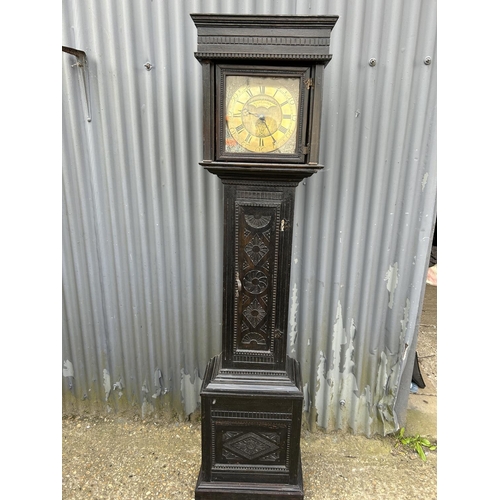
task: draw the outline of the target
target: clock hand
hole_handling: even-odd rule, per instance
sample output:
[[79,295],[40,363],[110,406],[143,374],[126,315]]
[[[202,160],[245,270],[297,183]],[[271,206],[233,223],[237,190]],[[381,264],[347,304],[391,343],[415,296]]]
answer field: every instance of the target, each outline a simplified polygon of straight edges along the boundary
[[254,112],[250,111],[250,109],[246,108],[244,108],[244,114],[245,112],[247,113],[257,117],[262,121],[265,121],[265,115],[261,114],[258,114]]
[[270,135],[272,139],[274,144],[276,142],[268,125],[266,121],[266,117],[263,115],[258,115],[260,120],[263,122],[267,129],[269,133],[269,137]]
[[260,117],[264,115],[260,115],[256,113],[252,112],[251,112],[248,108],[244,110],[249,114],[253,115],[259,118],[262,118]]
[[273,136],[272,137],[272,133],[269,128],[265,119],[264,117],[262,120],[264,123],[273,141],[274,144],[276,142]]
[[247,113],[252,115],[258,117],[259,120],[264,123],[269,133],[269,136],[271,136],[274,144],[276,142],[273,136],[272,137],[272,133],[269,128],[268,124],[267,124],[265,115],[261,114],[258,114],[251,111],[247,108],[246,107],[246,111]]

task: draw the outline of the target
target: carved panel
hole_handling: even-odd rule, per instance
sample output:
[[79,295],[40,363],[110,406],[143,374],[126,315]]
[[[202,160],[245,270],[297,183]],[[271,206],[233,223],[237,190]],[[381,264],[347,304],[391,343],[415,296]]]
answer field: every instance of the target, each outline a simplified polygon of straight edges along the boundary
[[245,220],[246,222],[250,227],[260,229],[267,226],[271,220],[271,216],[269,215],[264,215],[260,214],[256,213],[258,214],[249,214],[245,216]]
[[253,460],[269,455],[279,449],[279,447],[276,442],[279,444],[279,434],[274,432],[274,439],[270,439],[266,436],[252,432],[249,432],[228,440],[224,440],[224,432],[223,435],[223,451],[228,450],[240,456],[249,460]]
[[[248,256],[251,260],[254,265],[258,264],[264,256],[268,253],[269,249],[266,245],[258,235],[254,235],[252,239],[249,241],[245,247],[245,251]],[[253,234],[249,231],[244,231],[248,234]]]
[[279,249],[278,242],[281,219],[280,215],[281,209],[280,192],[273,192],[243,190],[237,194],[235,205],[236,228],[235,249],[235,267],[242,284],[235,293],[233,345],[233,354],[235,361],[270,362],[274,356],[274,332],[276,311],[277,266]]
[[267,275],[263,272],[259,270],[252,270],[247,273],[244,278],[243,283],[245,290],[252,294],[260,294],[264,292],[267,288],[269,281]]
[[262,307],[257,299],[254,299],[248,307],[243,310],[243,314],[246,320],[251,324],[254,329],[267,314],[267,311]]
[[227,421],[213,420],[213,465],[215,469],[234,470],[244,465],[257,468],[261,470],[270,470],[275,467],[286,470],[289,465],[290,447],[289,443],[291,423],[288,419],[284,421],[265,420],[252,422],[236,421]]

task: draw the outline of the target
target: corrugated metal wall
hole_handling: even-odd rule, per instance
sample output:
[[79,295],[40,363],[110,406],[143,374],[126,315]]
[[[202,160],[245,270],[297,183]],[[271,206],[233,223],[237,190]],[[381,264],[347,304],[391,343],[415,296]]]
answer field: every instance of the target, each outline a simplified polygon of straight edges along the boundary
[[196,49],[196,29],[189,15],[193,12],[277,14],[340,15],[330,43],[333,59],[326,68],[320,160],[326,168],[297,187],[290,298],[289,353],[301,362],[306,395],[305,417],[313,427],[348,429],[367,434],[392,432],[399,424],[395,408],[405,406],[409,391],[408,367],[412,364],[436,208],[436,2],[431,0],[255,1],[166,1],[128,2],[67,0],[63,5],[63,45],[85,51],[88,65],[79,67],[75,56],[63,52],[63,408],[65,412],[133,410],[145,414],[158,410],[186,415],[195,411],[206,361],[221,350],[222,192],[220,180],[201,169],[201,69],[193,54]]

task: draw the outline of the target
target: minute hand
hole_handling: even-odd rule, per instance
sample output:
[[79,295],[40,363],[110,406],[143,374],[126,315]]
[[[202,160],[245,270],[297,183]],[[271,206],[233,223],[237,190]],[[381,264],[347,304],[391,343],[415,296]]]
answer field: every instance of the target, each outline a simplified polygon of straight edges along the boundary
[[271,132],[265,119],[265,117],[261,116],[263,117],[259,117],[264,123],[269,133],[269,134],[273,140],[273,144],[274,143],[276,142],[273,136],[272,137],[272,132]]

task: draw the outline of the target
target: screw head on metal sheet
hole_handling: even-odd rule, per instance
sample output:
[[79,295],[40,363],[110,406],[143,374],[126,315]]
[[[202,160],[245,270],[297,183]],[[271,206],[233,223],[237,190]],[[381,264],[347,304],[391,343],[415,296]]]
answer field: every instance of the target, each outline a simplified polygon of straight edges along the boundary
[[424,60],[424,64],[426,65],[430,65],[432,61],[431,57],[429,56],[427,56]]
[[345,400],[340,400],[340,406],[345,406],[346,403]]
[[375,58],[371,58],[369,61],[369,65],[372,67],[374,67],[375,66],[377,62]]
[[148,62],[144,64],[144,66],[149,72],[153,67],[153,65],[149,62]]

